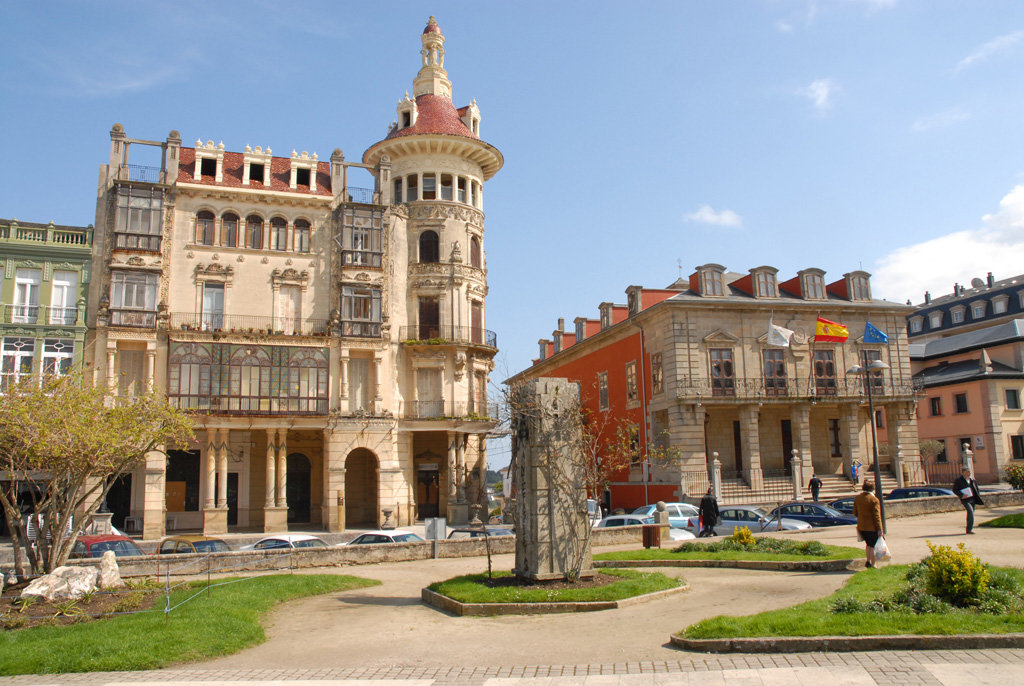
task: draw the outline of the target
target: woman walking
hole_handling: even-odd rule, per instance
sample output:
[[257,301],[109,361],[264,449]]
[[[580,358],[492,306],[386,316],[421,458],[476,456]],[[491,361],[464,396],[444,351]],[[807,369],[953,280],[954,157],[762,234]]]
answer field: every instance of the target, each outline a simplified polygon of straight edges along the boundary
[[866,565],[869,569],[875,566],[875,554],[874,547],[883,531],[879,499],[873,494],[874,485],[868,478],[863,481],[862,491],[854,499],[853,512],[857,519],[858,536],[864,540],[866,547]]

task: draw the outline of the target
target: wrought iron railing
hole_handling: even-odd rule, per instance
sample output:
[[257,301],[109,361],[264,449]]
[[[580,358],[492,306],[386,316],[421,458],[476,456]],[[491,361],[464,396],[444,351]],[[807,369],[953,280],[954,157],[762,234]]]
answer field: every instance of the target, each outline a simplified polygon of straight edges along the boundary
[[[777,398],[836,397],[845,399],[867,397],[867,380],[860,378],[802,378],[798,379],[725,377],[727,378],[690,380],[680,385],[678,395],[679,399],[737,398],[757,400]],[[903,381],[874,378],[871,391],[873,396],[880,398],[915,395],[924,388],[918,380]]]
[[161,183],[161,168],[159,167],[130,164],[121,165],[122,177],[127,171],[127,179],[131,181],[137,181],[151,183]]
[[51,325],[72,326],[78,322],[79,312],[78,308],[74,307],[47,306],[44,321]]
[[374,190],[372,189],[348,186],[344,189],[347,194],[347,201],[349,202],[365,204],[374,204]]
[[235,396],[169,395],[167,400],[171,405],[180,409],[218,414],[264,415],[279,414],[300,414],[305,415],[328,414],[328,399],[321,397],[298,397]]
[[172,330],[189,331],[204,331],[218,333],[244,333],[270,335],[326,335],[329,330],[329,321],[324,319],[300,319],[292,317],[281,317],[238,315],[215,313],[183,313],[177,312],[170,315],[170,326]]
[[110,308],[110,317],[109,324],[112,326],[119,326],[141,328],[155,328],[157,319],[157,312],[153,311],[130,309],[114,308]]
[[[443,400],[423,400],[421,401],[404,401],[401,406],[401,416],[406,419],[458,419],[481,420],[497,420],[499,408],[497,404],[483,404],[474,402]],[[479,410],[486,410],[485,414]]]
[[935,486],[950,488],[952,484],[960,474],[961,466],[961,462],[958,457],[954,460],[942,462],[934,460],[927,461],[922,466],[927,484]]
[[401,340],[408,344],[431,344],[436,345],[458,343],[466,343],[497,348],[496,335],[493,331],[475,327],[438,325],[418,325],[414,326],[403,326],[400,330]]
[[37,305],[4,304],[2,313],[3,319],[3,323],[28,324],[34,324],[38,322],[41,307]]

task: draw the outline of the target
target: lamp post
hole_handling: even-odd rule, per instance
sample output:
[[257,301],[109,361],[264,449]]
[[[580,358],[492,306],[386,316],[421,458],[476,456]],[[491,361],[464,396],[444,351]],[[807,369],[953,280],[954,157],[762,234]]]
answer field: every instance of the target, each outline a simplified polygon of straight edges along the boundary
[[872,374],[890,368],[887,364],[878,359],[868,362],[866,351],[862,352],[863,365],[855,365],[847,370],[847,375],[864,375],[869,409],[869,420],[871,428],[873,464],[873,469],[876,493],[879,501],[883,533],[886,533],[886,524],[884,502],[881,492],[882,488],[877,441],[875,414],[873,404],[873,383]]

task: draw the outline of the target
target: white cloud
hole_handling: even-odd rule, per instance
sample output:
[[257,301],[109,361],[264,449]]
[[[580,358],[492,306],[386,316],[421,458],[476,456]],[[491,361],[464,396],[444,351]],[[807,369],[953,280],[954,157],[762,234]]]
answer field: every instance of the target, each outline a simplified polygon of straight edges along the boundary
[[968,120],[971,116],[970,112],[958,107],[929,116],[920,118],[914,121],[911,126],[911,130],[916,133],[921,133],[934,129],[947,127],[959,122]]
[[776,28],[779,32],[784,33],[789,33],[793,31],[793,26],[788,22],[784,20],[780,20],[776,22]]
[[813,81],[809,86],[797,90],[797,94],[801,95],[810,99],[815,109],[820,112],[824,112],[832,108],[834,95],[839,92],[839,86],[832,78],[825,78]]
[[704,204],[697,211],[689,213],[684,216],[685,221],[701,223],[718,226],[729,227],[738,227],[742,226],[742,217],[735,212],[730,210],[715,211],[711,206]]
[[1019,30],[998,37],[984,44],[972,53],[958,62],[954,69],[954,73],[958,73],[963,70],[968,68],[975,64],[986,60],[993,56],[1011,49],[1024,39],[1024,31]]
[[925,290],[935,295],[951,292],[954,283],[968,285],[973,277],[984,278],[990,271],[999,279],[1021,274],[1024,263],[1024,185],[1018,185],[1002,199],[998,212],[982,216],[984,227],[959,231],[917,244],[900,248],[878,260],[878,266],[873,277],[873,289],[876,295],[898,301],[909,299],[916,303],[922,302]]

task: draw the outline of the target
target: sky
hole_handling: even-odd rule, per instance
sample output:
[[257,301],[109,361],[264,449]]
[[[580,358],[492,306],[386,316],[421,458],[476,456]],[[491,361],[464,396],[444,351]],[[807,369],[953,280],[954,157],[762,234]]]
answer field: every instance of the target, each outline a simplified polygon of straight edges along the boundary
[[[109,129],[120,121],[129,137],[162,140],[174,128],[188,145],[211,139],[235,151],[262,144],[280,154],[306,150],[326,160],[337,147],[352,161],[383,136],[420,65],[420,33],[432,13],[446,36],[446,63],[457,107],[475,98],[482,113],[481,136],[502,151],[506,166],[486,185],[487,327],[499,335],[495,383],[526,367],[561,318],[596,317],[602,301],[624,302],[627,285],[660,288],[712,261],[739,273],[763,264],[778,267],[782,279],[810,266],[826,269],[829,281],[859,267],[871,272],[874,297],[921,303],[926,289],[938,296],[991,271],[998,280],[1024,272],[1024,3],[1014,0],[799,0],[590,2],[215,2],[54,1],[0,4],[0,126],[7,163],[0,166],[0,217],[83,225],[94,221],[98,167],[109,155]],[[495,467],[507,462],[507,447],[489,455]]]

